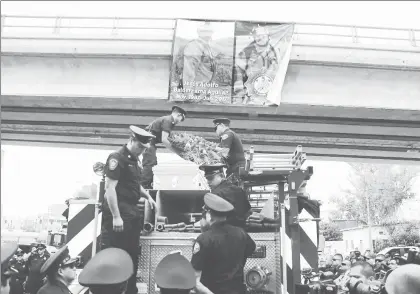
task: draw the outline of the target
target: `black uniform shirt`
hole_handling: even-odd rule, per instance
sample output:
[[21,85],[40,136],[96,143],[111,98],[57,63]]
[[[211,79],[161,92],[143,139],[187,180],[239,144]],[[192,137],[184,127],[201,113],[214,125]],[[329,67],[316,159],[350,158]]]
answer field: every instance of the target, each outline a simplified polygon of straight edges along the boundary
[[37,294],[72,294],[68,287],[61,282],[60,281],[56,281],[52,282],[48,281],[43,287],[41,287]]
[[217,195],[221,197],[231,203],[234,207],[234,212],[228,218],[228,223],[232,225],[239,226],[243,228],[245,227],[246,215],[251,208],[246,192],[241,188],[234,185],[225,180],[218,185],[218,186],[211,190],[212,193]]
[[27,268],[25,263],[23,261],[19,261],[10,266],[11,271],[15,273],[14,274],[12,277],[17,279],[24,280],[26,277]]
[[220,141],[220,147],[225,148],[229,148],[229,154],[228,152],[227,162],[228,166],[234,166],[239,163],[244,162],[245,162],[245,158],[243,146],[241,141],[239,137],[236,133],[229,129],[225,129],[227,130],[221,134]]
[[129,152],[125,144],[120,150],[109,155],[105,168],[105,174],[108,178],[119,181],[116,188],[119,209],[122,218],[131,218],[140,216],[140,212],[136,205],[140,197],[140,168],[138,164],[138,159]]
[[169,133],[170,134],[174,127],[174,120],[171,114],[170,116],[165,116],[158,118],[151,123],[146,129],[148,131],[157,137],[151,142],[158,143],[162,143],[162,132],[164,131]]
[[244,288],[244,266],[248,257],[253,253],[256,247],[255,243],[247,233],[240,228],[230,225],[225,222],[219,222],[212,225],[209,230],[199,235],[194,244],[193,254],[191,263],[195,270],[202,271],[201,279],[201,283],[215,293],[236,293]]
[[41,268],[46,261],[50,256],[44,253],[44,254],[42,257],[37,254],[34,254],[32,253],[27,262],[27,265],[30,275],[41,275],[40,272]]

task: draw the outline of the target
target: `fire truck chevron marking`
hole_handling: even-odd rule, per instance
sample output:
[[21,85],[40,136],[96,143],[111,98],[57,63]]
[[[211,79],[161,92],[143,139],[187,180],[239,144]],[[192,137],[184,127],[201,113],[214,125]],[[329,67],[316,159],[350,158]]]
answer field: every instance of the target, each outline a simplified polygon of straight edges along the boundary
[[81,210],[88,206],[88,204],[83,205],[81,204],[77,205],[72,205],[70,210],[69,208],[68,222],[69,221],[75,217],[75,216],[79,214]]
[[[300,231],[300,260],[301,268],[317,268],[317,234],[317,222],[304,222],[298,224]],[[286,206],[285,210],[286,228],[285,250],[284,253],[286,257],[281,256],[281,260],[285,258],[288,270],[288,280],[291,279],[292,275],[289,271],[291,272],[293,267],[292,252],[293,249],[292,244],[292,229],[288,221],[290,216],[290,211]],[[314,216],[310,215],[304,208],[299,216],[303,218],[313,218]],[[293,293],[289,286],[288,282],[288,292]]]
[[68,225],[68,233],[67,237],[69,241],[75,237],[80,231],[94,219],[95,206],[92,204],[74,204],[74,209],[79,212],[74,214],[73,215],[72,219],[69,220]]
[[[87,200],[74,200],[70,203],[68,227],[67,232],[67,242],[70,253],[73,256],[81,256],[83,261],[86,262],[91,258],[92,254],[93,237],[95,222],[95,209],[96,201],[92,198]],[[101,227],[102,213],[99,213],[97,217],[97,228],[96,235],[98,240],[101,232]]]
[[[71,256],[76,256],[81,254],[87,246],[91,245],[93,241],[93,239],[94,219],[92,219],[85,227],[68,242],[68,246],[70,253]],[[97,230],[97,237],[100,235],[101,229],[100,225],[98,225]],[[102,213],[101,212],[98,216],[99,221],[102,217]],[[89,257],[90,259],[91,253],[91,252],[90,252]],[[85,259],[88,257],[84,257]]]

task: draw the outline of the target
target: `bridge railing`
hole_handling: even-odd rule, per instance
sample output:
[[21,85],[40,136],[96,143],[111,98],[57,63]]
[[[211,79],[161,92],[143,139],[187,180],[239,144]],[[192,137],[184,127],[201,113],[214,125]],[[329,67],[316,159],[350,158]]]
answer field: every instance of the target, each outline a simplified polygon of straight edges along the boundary
[[[1,15],[1,23],[2,39],[58,39],[81,40],[107,40],[168,42],[172,42],[175,30],[176,19],[97,17],[77,17],[65,16],[61,17],[41,16]],[[295,23],[294,41],[302,43],[317,43],[325,45],[332,44],[351,45],[357,44],[369,46],[409,48],[418,47],[420,36],[420,29],[385,28],[361,26],[306,23]]]

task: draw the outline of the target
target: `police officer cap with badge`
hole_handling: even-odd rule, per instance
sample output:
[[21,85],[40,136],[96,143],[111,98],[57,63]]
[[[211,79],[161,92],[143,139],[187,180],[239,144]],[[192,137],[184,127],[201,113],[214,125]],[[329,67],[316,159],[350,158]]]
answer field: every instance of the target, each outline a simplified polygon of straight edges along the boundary
[[157,285],[160,289],[160,294],[188,294],[196,285],[196,281],[195,272],[191,264],[184,256],[179,253],[174,253],[166,256],[161,260],[156,269],[155,274],[155,280]]
[[178,113],[182,115],[182,117],[183,117],[181,121],[184,121],[187,115],[187,112],[182,108],[176,105],[172,107],[172,112]]
[[217,118],[213,120],[213,124],[215,125],[215,130],[219,124],[222,124],[226,126],[230,126],[230,122],[231,122],[229,118]]
[[207,193],[204,197],[204,201],[205,205],[204,205],[203,209],[217,214],[218,215],[226,215],[234,209],[233,205],[221,197],[211,193]]
[[8,268],[8,264],[10,260],[11,259],[18,248],[18,244],[13,242],[14,243],[2,243],[1,248],[1,293],[9,293],[10,290],[9,285],[9,278],[11,277],[12,273]]
[[222,164],[204,164],[199,167],[200,170],[204,171],[204,174],[206,178],[209,178],[217,174],[221,174],[224,175],[223,167],[224,168],[226,168],[226,165]]
[[40,273],[47,276],[47,282],[36,294],[40,294],[71,293],[68,288],[71,283],[73,282],[76,277],[76,264],[78,260],[77,258],[72,258],[69,253],[69,250],[67,244],[61,248],[55,253],[48,258],[41,268]]
[[122,294],[126,290],[127,282],[134,272],[134,266],[133,261],[127,252],[118,248],[107,248],[97,253],[86,265],[79,276],[78,280],[80,285],[88,287],[92,294]]
[[46,245],[42,243],[38,243],[36,246],[37,250],[42,250],[46,249]]
[[150,146],[150,143],[155,136],[143,129],[133,125],[131,125],[130,127],[131,133],[132,131],[131,136],[135,139],[140,142],[140,144],[147,148],[151,147]]

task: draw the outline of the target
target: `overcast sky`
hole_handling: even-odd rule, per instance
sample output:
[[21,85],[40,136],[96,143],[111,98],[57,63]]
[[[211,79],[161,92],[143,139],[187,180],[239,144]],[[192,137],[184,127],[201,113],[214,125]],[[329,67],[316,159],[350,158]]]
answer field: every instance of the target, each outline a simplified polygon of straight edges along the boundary
[[[299,1],[288,2],[260,1],[220,1],[216,2],[202,1],[180,2],[148,1],[131,2],[119,1],[96,2],[88,1],[67,2],[63,1],[50,2],[24,1],[1,1],[1,15],[81,16],[141,17],[164,18],[184,18],[269,21],[282,22],[296,22],[371,26],[420,29],[420,2],[390,1],[385,2],[371,1],[346,2],[342,1],[331,2]],[[92,172],[93,162],[106,160],[108,151],[81,150],[56,148],[1,146],[6,151],[4,166],[2,173],[2,193],[1,197],[4,213],[26,215],[35,214],[46,211],[49,204],[62,203],[74,193],[80,186],[100,180]],[[348,172],[348,164],[340,162],[312,162],[315,168],[315,173],[308,187],[314,198],[327,200],[329,196],[340,192],[345,183]]]
[[[35,147],[1,145],[5,152],[3,166],[1,174],[1,199],[4,215],[36,215],[40,213],[46,213],[49,204],[62,204],[84,185],[89,185],[93,183],[99,183],[100,178],[93,173],[92,168],[93,164],[99,161],[104,163],[110,152],[105,150]],[[331,196],[342,193],[342,189],[347,187],[347,178],[350,171],[349,164],[342,162],[314,161],[309,159],[306,164],[314,166],[314,175],[308,183],[307,190],[313,198],[324,201],[323,210],[328,208],[327,202]],[[178,156],[165,153],[158,155],[158,162],[163,163],[174,160]],[[415,187],[415,191],[420,197],[420,180]]]
[[268,21],[322,23],[331,24],[358,25],[407,28],[420,28],[420,2],[416,1],[169,1],[58,1],[54,2],[32,1],[1,1],[1,8],[2,14],[65,16],[99,16],[177,18],[194,18],[254,20]]

